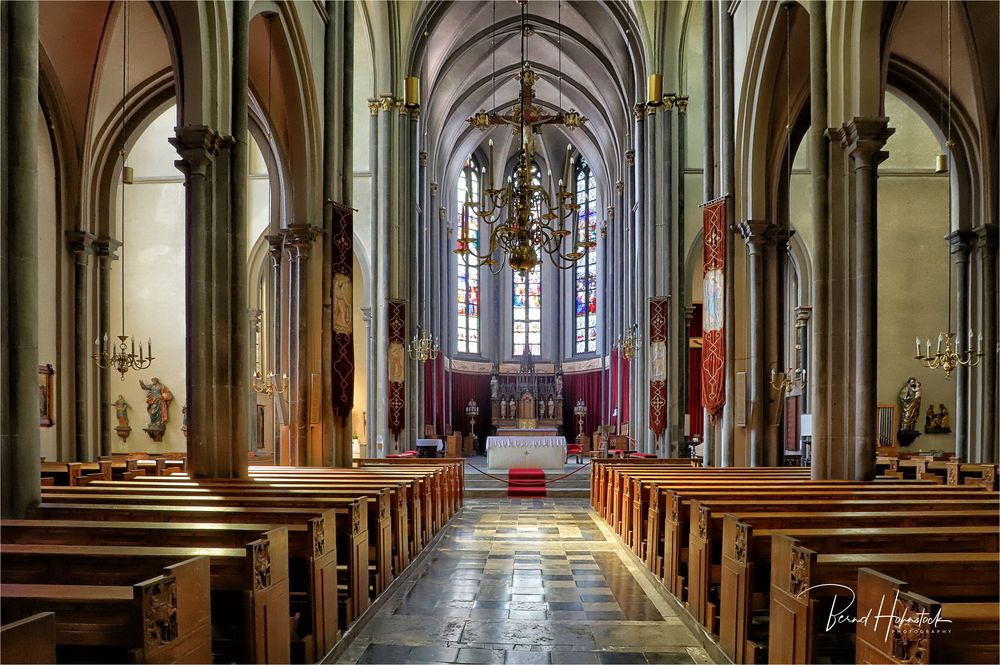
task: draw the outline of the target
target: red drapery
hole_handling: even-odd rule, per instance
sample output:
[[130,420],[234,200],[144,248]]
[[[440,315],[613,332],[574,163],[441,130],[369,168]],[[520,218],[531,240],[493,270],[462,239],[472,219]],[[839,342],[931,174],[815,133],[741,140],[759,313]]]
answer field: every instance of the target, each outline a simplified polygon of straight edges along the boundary
[[728,323],[724,318],[725,292],[731,286],[725,283],[726,198],[721,198],[705,204],[703,210],[703,241],[704,263],[703,307],[702,404],[714,421],[722,409],[725,399],[725,327]]
[[475,432],[481,441],[490,434],[489,427],[491,420],[490,374],[472,374],[453,372],[452,377],[452,423],[453,431],[460,431],[464,434],[469,433],[469,419],[465,412],[470,399],[474,399],[481,411],[476,419]]
[[689,345],[688,390],[688,400],[689,432],[691,436],[703,436],[703,410],[701,402],[702,352],[701,346],[702,328],[702,305],[697,302],[694,306],[694,313],[690,320],[688,338],[698,343]]
[[596,371],[564,375],[563,398],[564,421],[563,430],[567,440],[575,439],[578,429],[577,421],[573,411],[578,400],[582,399],[586,403],[588,411],[584,421],[584,434],[591,435],[601,423],[604,406],[601,400],[601,383],[604,371]]

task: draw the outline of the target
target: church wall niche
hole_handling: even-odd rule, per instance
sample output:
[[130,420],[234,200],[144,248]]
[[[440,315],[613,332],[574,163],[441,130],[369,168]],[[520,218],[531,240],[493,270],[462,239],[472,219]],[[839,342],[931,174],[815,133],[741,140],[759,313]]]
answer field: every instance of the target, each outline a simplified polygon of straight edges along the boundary
[[[937,412],[941,403],[954,415],[956,377],[946,380],[943,371],[924,369],[914,358],[914,337],[927,338],[945,329],[948,300],[948,267],[951,261],[945,236],[950,230],[948,200],[950,191],[948,175],[934,173],[934,156],[944,150],[931,128],[900,98],[887,91],[885,103],[891,127],[897,128],[886,147],[890,157],[879,166],[878,199],[878,340],[877,399],[879,404],[896,404],[900,388],[911,375],[922,383],[922,405],[917,424],[923,433],[925,412],[930,404]],[[954,451],[955,435],[951,433],[921,435],[906,451],[933,450]]]
[[[128,414],[132,432],[126,443],[113,433],[112,444],[114,452],[139,451],[186,451],[186,439],[182,430],[182,408],[186,402],[185,263],[184,189],[182,176],[173,165],[177,153],[167,141],[176,123],[176,107],[170,106],[154,119],[136,141],[129,154],[129,164],[134,168],[135,182],[126,189],[125,244],[119,251],[125,263],[125,334],[135,337],[136,343],[151,340],[155,359],[148,369],[128,372],[122,382],[111,369],[110,394],[113,403],[120,393],[131,407]],[[173,393],[162,442],[155,442],[142,431],[149,421],[146,407],[146,394],[139,385],[139,378],[148,384],[154,376]],[[111,265],[111,312],[109,337],[121,332],[121,281],[122,260]],[[114,192],[116,238],[122,238],[121,192],[118,184]],[[114,427],[118,420],[110,416],[106,421],[108,427]]]

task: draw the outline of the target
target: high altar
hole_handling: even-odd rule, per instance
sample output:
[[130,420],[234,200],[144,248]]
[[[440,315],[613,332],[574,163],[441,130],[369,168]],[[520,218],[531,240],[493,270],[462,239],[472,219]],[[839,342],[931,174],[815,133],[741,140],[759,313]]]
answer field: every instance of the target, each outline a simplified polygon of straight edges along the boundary
[[556,435],[563,424],[563,379],[561,369],[552,374],[536,372],[532,356],[526,351],[522,357],[516,373],[503,373],[495,366],[491,378],[492,424],[495,428],[498,436]]

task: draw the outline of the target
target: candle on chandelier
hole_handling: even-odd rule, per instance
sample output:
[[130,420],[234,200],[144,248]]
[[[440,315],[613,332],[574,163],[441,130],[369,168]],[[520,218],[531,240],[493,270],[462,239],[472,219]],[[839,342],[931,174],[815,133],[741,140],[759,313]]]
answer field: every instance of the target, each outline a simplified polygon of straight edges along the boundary
[[152,359],[151,348],[151,341],[148,337],[147,340],[147,359]]
[[920,357],[920,342],[919,337],[916,337],[915,340],[916,350],[915,357]]
[[939,333],[938,339],[937,342],[937,347],[936,351],[938,355],[941,353],[942,344],[943,340],[942,334]]
[[492,180],[493,158],[494,160],[493,151],[494,143],[492,137],[489,141],[489,157],[487,177],[487,187],[492,187]]
[[978,338],[977,352],[981,357],[982,353],[982,344],[983,338],[982,333],[979,333]]
[[931,343],[929,337],[926,341],[926,346],[925,357],[929,358],[930,356],[930,349]]

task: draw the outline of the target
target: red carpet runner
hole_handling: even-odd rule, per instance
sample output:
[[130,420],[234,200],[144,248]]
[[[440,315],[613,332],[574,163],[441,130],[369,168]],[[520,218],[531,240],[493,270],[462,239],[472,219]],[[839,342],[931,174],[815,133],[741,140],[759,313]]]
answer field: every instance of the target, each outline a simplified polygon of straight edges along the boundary
[[538,468],[527,468],[525,469],[510,469],[508,473],[508,497],[546,497],[545,475],[543,470]]

